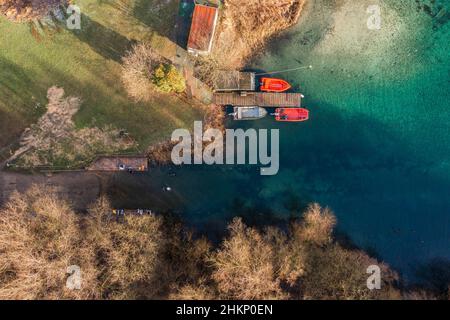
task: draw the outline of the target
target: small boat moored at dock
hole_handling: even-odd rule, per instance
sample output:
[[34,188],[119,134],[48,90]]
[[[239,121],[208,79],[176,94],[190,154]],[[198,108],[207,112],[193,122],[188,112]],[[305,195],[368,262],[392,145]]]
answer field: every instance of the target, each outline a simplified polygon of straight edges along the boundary
[[287,81],[281,79],[271,78],[261,78],[262,84],[260,88],[261,91],[270,92],[283,92],[288,90],[292,87],[291,86]]
[[230,114],[234,117],[234,120],[255,120],[263,118],[267,115],[267,111],[263,108],[256,106],[252,106],[248,107],[234,107],[234,112]]
[[275,111],[275,119],[276,121],[285,122],[298,122],[307,121],[309,118],[309,110],[302,108],[277,108]]

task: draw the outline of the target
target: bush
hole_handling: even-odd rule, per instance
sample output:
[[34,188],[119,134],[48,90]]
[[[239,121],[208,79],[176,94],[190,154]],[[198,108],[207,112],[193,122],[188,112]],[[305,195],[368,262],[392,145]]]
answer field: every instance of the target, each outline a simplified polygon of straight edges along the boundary
[[[351,250],[345,249],[338,244],[333,243],[323,247],[311,247],[307,253],[307,257],[306,276],[302,278],[301,289],[301,298],[306,299],[356,300],[379,299],[401,299],[400,293],[396,288],[396,284],[399,276],[386,265],[369,256],[364,252],[360,250]],[[367,280],[369,276],[366,269],[372,265],[377,265],[381,268],[382,281],[380,290],[369,290],[367,287]]]
[[122,58],[123,63],[122,68],[122,82],[130,98],[131,98],[136,102],[144,101],[145,102],[151,101],[155,94],[155,90],[151,80],[151,71],[162,62],[162,58],[147,44],[140,44],[133,46],[132,50],[128,52],[126,56]]
[[283,298],[284,295],[277,277],[277,271],[274,265],[274,257],[276,254],[272,245],[266,240],[264,236],[256,230],[248,227],[244,225],[241,219],[234,219],[228,228],[231,236],[223,241],[220,249],[209,258],[214,269],[212,276],[213,280],[216,282],[220,297],[224,299],[272,299]]
[[122,82],[129,96],[136,102],[148,102],[159,95],[157,93],[182,93],[186,88],[185,79],[169,61],[161,56],[146,43],[134,45],[132,50],[128,52],[126,56],[122,58],[123,63],[122,68]]
[[311,204],[303,215],[302,228],[302,234],[304,241],[314,243],[318,245],[326,245],[332,241],[332,236],[334,228],[336,224],[336,219],[333,213],[327,208],[322,208],[317,204]]
[[173,65],[165,63],[160,63],[155,69],[153,73],[153,83],[155,84],[159,91],[166,93],[176,92],[177,93],[181,93],[185,91],[186,87],[185,80],[183,76]]

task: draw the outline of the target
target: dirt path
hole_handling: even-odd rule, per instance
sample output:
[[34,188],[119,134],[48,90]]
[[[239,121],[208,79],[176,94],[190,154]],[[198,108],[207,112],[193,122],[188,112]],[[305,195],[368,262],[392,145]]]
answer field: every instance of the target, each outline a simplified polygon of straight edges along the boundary
[[50,187],[54,187],[61,198],[69,200],[72,204],[74,209],[81,210],[85,209],[89,204],[95,201],[100,194],[102,189],[102,180],[100,176],[94,173],[86,172],[67,172],[48,175],[40,174],[26,174],[0,171],[0,205],[4,204],[9,198],[13,191],[24,192],[33,184],[45,185]]

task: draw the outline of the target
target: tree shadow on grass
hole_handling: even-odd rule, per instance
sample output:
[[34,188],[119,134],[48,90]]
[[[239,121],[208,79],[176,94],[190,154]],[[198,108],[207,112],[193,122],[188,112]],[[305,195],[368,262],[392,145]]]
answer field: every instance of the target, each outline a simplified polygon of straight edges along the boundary
[[132,12],[134,17],[147,26],[162,36],[166,37],[173,41],[174,41],[176,32],[175,28],[178,21],[178,5],[179,1],[173,0],[159,1],[161,0],[136,0]]
[[45,88],[34,79],[32,75],[16,63],[0,56],[0,68],[2,75],[0,78],[0,103],[7,103],[11,106],[14,105],[14,111],[20,112],[29,119],[34,118],[42,114],[44,110],[35,107],[37,103],[44,103],[46,100],[46,90],[41,96],[37,96],[36,93]]
[[11,144],[14,140],[18,138],[27,124],[19,115],[11,112],[6,112],[0,109],[0,126],[1,130],[0,131],[0,161],[1,159],[1,154],[2,148],[7,146]]
[[112,30],[91,19],[89,16],[82,14],[81,21],[81,30],[72,30],[73,34],[80,40],[87,44],[96,52],[105,58],[121,63],[121,59],[130,48],[138,41],[128,39],[128,38]]
[[45,111],[46,93],[46,88],[20,66],[14,62],[0,56],[0,68],[1,72],[0,81],[0,149],[5,146],[10,144],[13,140],[19,137],[22,131]]

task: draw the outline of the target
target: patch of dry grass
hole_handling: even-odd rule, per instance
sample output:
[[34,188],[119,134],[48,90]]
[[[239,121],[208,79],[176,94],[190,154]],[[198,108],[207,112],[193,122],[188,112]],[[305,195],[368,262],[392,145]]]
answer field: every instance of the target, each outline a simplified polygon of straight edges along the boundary
[[297,23],[304,4],[306,0],[247,0],[244,5],[241,0],[225,0],[218,30],[217,31],[213,52],[214,59],[218,61],[222,68],[229,69],[239,69],[243,66],[247,58],[253,55],[255,51],[265,44],[267,40],[282,31]]
[[48,101],[47,112],[34,124],[25,130],[20,139],[21,146],[8,161],[12,162],[18,158],[17,164],[25,167],[48,166],[52,166],[64,164],[75,166],[77,162],[82,163],[92,159],[96,154],[105,153],[112,153],[132,148],[136,146],[134,141],[123,135],[120,130],[109,126],[102,128],[88,128],[76,129],[72,119],[79,109],[81,104],[81,99],[74,97],[64,97],[64,89],[56,87],[51,87],[48,91],[47,95]]

